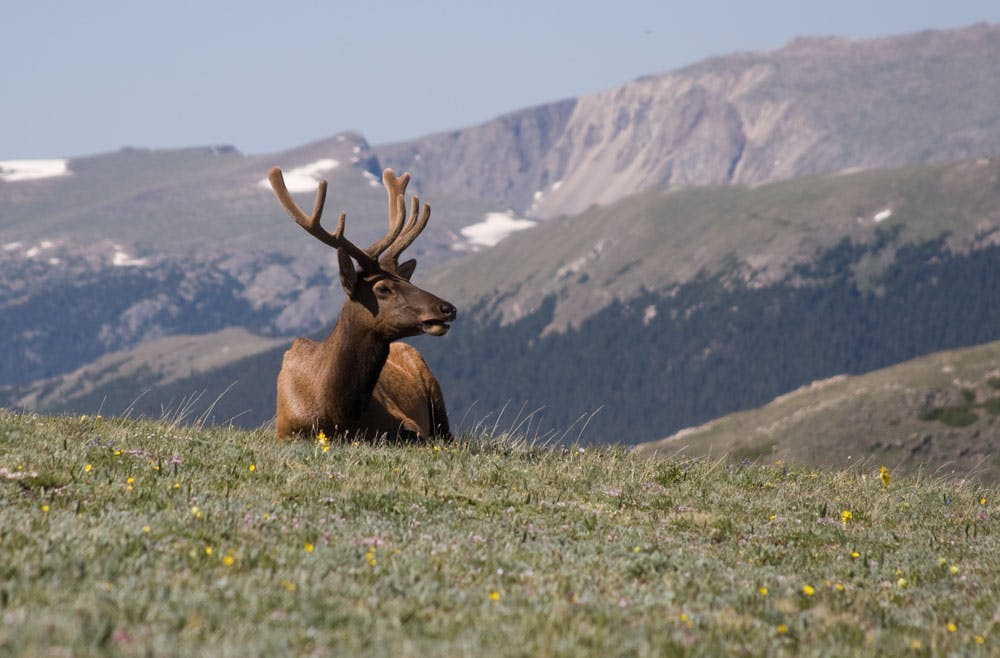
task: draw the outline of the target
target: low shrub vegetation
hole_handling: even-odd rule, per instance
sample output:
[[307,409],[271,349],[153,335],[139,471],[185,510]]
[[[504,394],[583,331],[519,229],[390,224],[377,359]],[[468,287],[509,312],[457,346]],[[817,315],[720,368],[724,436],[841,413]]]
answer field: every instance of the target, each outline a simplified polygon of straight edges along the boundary
[[0,412],[0,654],[7,655],[675,655],[995,655],[1000,605],[1000,546],[996,506],[1000,492],[963,481],[895,474],[871,464],[846,471],[808,470],[787,465],[643,458],[620,448],[536,447],[510,437],[469,437],[447,445],[401,446],[330,441],[277,443],[270,432],[183,428],[173,424],[84,417],[43,417]]

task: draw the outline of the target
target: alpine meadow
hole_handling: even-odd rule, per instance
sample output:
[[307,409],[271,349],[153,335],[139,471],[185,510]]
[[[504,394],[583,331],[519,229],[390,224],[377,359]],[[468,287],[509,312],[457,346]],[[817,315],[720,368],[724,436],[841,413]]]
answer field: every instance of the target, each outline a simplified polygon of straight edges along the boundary
[[870,464],[844,470],[730,462],[719,459],[647,459],[620,448],[538,447],[512,436],[484,434],[445,445],[401,446],[327,441],[275,443],[272,432],[182,427],[171,423],[2,413],[3,452],[0,563],[0,650],[12,655],[581,655],[992,655],[995,651],[1000,582],[999,490],[926,473],[903,477]]

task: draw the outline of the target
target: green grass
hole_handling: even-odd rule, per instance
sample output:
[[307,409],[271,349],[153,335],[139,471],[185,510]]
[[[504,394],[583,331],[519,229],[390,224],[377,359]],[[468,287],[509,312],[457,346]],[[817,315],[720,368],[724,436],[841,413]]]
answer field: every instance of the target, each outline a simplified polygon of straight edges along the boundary
[[181,428],[176,425],[105,419],[25,416],[0,411],[0,655],[697,655],[988,655],[997,651],[995,610],[1000,609],[1000,535],[996,529],[1000,491],[953,480],[895,475],[885,487],[877,472],[808,470],[779,464],[757,465],[639,457],[622,449],[534,448],[509,438],[476,438],[445,446],[413,446],[277,443],[268,432]]

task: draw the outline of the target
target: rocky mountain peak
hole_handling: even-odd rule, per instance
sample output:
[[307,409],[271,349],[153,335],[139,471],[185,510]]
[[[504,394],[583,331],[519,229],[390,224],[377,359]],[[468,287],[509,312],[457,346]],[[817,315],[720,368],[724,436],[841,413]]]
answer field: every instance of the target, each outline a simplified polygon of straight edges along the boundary
[[966,29],[869,40],[828,37],[797,39],[778,51],[721,56],[677,71],[646,77],[594,94],[513,112],[481,125],[374,148],[385,165],[413,171],[420,187],[429,192],[499,201],[519,212],[542,218],[582,211],[593,204],[605,204],[647,189],[686,185],[753,184],[859,168],[875,168],[945,161],[1000,152],[1000,125],[996,123],[995,99],[1000,97],[1000,78],[992,74],[1000,57],[1000,26],[978,25]]

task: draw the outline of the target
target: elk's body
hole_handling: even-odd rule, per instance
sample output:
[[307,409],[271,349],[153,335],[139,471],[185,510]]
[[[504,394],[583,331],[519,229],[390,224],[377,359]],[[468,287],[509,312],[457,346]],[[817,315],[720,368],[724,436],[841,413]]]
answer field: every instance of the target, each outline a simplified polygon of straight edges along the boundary
[[338,433],[374,437],[405,438],[450,437],[450,430],[440,386],[415,348],[395,340],[424,333],[440,336],[448,331],[448,323],[456,317],[455,308],[449,303],[409,283],[416,261],[397,262],[400,254],[423,231],[431,210],[425,205],[421,214],[419,200],[414,198],[411,216],[407,223],[404,196],[409,174],[397,178],[390,169],[382,175],[389,197],[390,228],[386,236],[364,251],[343,238],[345,215],[341,214],[337,231],[330,234],[319,225],[327,184],[321,181],[312,217],[306,216],[291,199],[279,169],[274,168],[269,177],[276,194],[293,219],[321,241],[337,249],[341,279],[347,298],[332,333],[322,342],[299,338],[285,354],[277,382],[276,430],[279,438]]

